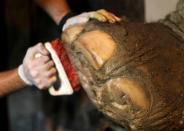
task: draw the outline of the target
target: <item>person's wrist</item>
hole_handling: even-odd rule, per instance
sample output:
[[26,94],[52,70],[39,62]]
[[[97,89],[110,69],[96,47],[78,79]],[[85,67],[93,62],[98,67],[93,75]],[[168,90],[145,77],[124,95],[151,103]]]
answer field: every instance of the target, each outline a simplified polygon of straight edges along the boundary
[[39,6],[52,18],[57,25],[58,25],[60,20],[69,12],[70,12],[70,8],[66,0],[35,0],[35,1],[37,4]]
[[22,63],[18,68],[18,74],[21,79],[25,84],[29,85],[33,85],[33,83],[26,77],[23,67]]
[[76,15],[77,14],[72,11],[68,12],[59,22],[58,27],[62,34],[63,28],[67,20],[72,17]]

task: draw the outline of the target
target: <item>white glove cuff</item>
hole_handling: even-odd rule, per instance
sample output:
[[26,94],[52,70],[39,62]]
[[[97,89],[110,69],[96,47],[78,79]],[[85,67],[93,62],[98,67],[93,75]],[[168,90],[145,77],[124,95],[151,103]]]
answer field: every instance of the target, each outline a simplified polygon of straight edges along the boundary
[[63,31],[71,26],[75,25],[76,24],[83,24],[87,22],[88,22],[88,21],[92,16],[93,18],[94,12],[89,12],[85,13],[87,12],[83,13],[79,15],[72,17],[67,20],[63,26],[62,31]]
[[33,85],[33,83],[29,80],[27,78],[25,74],[23,69],[23,65],[20,65],[18,68],[18,73],[21,79],[28,85]]

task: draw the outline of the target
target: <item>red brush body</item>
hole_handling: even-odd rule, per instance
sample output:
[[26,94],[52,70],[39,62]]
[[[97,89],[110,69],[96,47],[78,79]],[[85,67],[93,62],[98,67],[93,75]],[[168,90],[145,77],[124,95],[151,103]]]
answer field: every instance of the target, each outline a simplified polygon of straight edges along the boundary
[[51,43],[52,47],[55,51],[61,62],[67,75],[72,87],[74,91],[76,91],[80,89],[79,83],[79,79],[73,67],[72,66],[72,65],[65,49],[63,45],[59,39],[55,39],[57,40],[53,40]]

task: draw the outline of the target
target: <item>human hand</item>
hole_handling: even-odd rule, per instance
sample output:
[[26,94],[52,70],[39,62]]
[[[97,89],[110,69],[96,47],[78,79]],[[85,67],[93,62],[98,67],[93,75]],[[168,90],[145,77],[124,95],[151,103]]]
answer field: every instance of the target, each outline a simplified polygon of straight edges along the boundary
[[76,24],[83,24],[87,22],[91,17],[91,19],[95,19],[102,22],[106,22],[113,23],[121,21],[121,19],[113,14],[113,13],[107,11],[103,9],[100,9],[100,10],[88,12],[83,13],[79,15],[69,18],[66,22],[63,27],[63,31],[71,26],[75,25]]
[[[23,63],[20,67],[19,65],[19,75],[24,82],[29,85],[34,85],[38,87],[40,89],[46,89],[52,85],[57,79],[56,72],[57,72],[54,66],[54,62],[50,59],[49,54],[49,53],[46,49],[42,43],[40,43],[28,49],[23,61]],[[38,56],[39,53],[39,58]]]

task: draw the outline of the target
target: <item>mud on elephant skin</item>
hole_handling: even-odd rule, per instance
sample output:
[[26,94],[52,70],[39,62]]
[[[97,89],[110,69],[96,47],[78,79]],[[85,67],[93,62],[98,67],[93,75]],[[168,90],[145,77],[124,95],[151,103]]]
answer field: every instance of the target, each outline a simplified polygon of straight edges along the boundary
[[142,23],[120,22],[115,24],[103,23],[92,20],[84,25],[76,25],[64,31],[62,37],[62,41],[64,42],[70,58],[80,78],[80,82],[90,98],[100,111],[101,111],[116,122],[129,129],[134,130],[179,130],[184,129],[184,67],[184,49],[183,40],[167,27],[159,23],[152,23],[148,24]]

